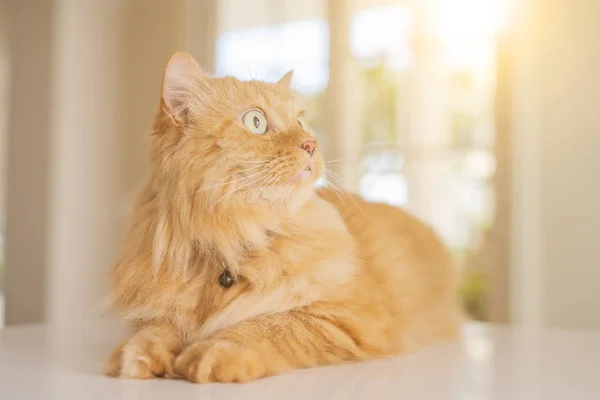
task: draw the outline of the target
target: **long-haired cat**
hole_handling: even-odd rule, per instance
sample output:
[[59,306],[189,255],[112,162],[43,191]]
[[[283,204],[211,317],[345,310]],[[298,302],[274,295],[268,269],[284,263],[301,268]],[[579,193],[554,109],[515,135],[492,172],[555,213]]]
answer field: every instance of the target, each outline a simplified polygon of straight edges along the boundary
[[459,319],[450,255],[429,227],[396,208],[313,189],[313,184],[323,174],[324,162],[317,142],[303,122],[304,107],[290,89],[290,73],[275,84],[205,76],[190,55],[178,53],[171,57],[164,75],[161,101],[152,126],[151,177],[138,197],[121,255],[111,272],[110,282],[115,305],[133,330],[107,361],[105,374],[127,378],[182,377],[194,382],[243,382],[295,369],[369,359],[404,352],[455,334]]

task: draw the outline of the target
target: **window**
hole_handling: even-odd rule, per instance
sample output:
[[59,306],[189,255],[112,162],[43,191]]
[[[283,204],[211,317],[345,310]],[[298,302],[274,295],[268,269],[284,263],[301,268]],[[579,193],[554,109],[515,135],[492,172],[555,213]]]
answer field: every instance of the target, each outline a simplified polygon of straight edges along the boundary
[[[461,291],[466,308],[474,318],[485,319],[487,295],[486,277],[490,267],[486,254],[489,232],[494,220],[495,196],[493,177],[496,169],[493,101],[495,90],[496,39],[506,13],[507,0],[436,0],[428,2],[372,1],[358,0],[353,3],[347,33],[351,56],[344,62],[352,64],[355,80],[345,93],[358,98],[356,109],[343,115],[359,127],[360,154],[349,155],[361,161],[344,166],[359,170],[346,174],[359,182],[336,182],[343,186],[356,188],[365,199],[403,206],[435,227],[455,254],[460,274],[464,279]],[[344,16],[333,11],[327,20],[327,0],[303,2],[267,0],[252,3],[252,8],[240,0],[221,0],[221,27],[217,47],[217,73],[275,81],[291,68],[295,72],[293,85],[309,97],[312,108],[312,126],[323,135],[325,146],[332,145],[327,124],[327,93],[328,77],[341,71],[330,70],[329,23]]]
[[464,278],[462,293],[466,308],[474,318],[486,319],[486,276],[490,267],[485,253],[487,236],[494,218],[494,187],[492,181],[495,170],[493,101],[495,85],[495,67],[496,35],[501,27],[504,3],[500,0],[462,0],[449,2],[437,0],[430,6],[411,6],[401,3],[359,11],[354,14],[350,31],[353,57],[359,68],[362,85],[362,126],[363,150],[360,177],[360,191],[363,197],[405,207],[434,226],[455,254],[460,273]]

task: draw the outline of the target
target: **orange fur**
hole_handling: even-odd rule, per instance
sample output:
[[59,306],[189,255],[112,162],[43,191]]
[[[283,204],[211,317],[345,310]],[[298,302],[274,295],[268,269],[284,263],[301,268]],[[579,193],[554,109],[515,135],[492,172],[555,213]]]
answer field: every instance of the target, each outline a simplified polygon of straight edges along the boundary
[[[131,335],[114,351],[106,365],[106,375],[145,379],[155,376],[181,376],[195,382],[242,382],[299,368],[374,358],[407,351],[455,334],[459,313],[454,294],[453,269],[448,252],[429,228],[397,208],[323,190],[315,193],[313,183],[323,173],[324,163],[318,149],[312,155],[311,171],[305,170],[311,156],[299,147],[305,140],[316,140],[297,122],[304,109],[289,88],[290,74],[275,84],[205,77],[190,56],[179,53],[173,56],[166,70],[161,105],[155,117],[152,134],[152,176],[138,198],[120,258],[109,276],[116,307],[133,327]],[[252,134],[239,119],[246,110],[255,108],[265,112],[270,129],[263,135]],[[219,275],[227,268],[236,280],[231,288],[219,286]]]

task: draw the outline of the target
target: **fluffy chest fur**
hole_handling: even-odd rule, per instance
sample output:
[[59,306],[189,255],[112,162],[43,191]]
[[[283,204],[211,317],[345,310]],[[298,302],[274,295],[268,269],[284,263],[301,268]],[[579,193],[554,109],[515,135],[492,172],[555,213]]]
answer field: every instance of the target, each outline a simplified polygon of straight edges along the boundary
[[249,284],[248,288],[227,304],[222,311],[208,319],[201,330],[201,335],[208,335],[220,329],[260,315],[281,312],[306,306],[315,302],[338,297],[344,292],[344,287],[352,281],[358,267],[356,256],[356,244],[333,207],[319,198],[315,198],[302,211],[294,223],[283,227],[284,234],[273,237],[266,248],[255,250],[241,262],[240,273]]
[[[230,289],[219,286],[218,279],[223,270],[231,266],[214,246],[199,250],[191,259],[186,269],[178,269],[178,265],[170,265],[168,257],[158,270],[147,268],[147,264],[151,259],[150,255],[122,260],[114,269],[112,283],[118,289],[114,292],[121,295],[117,299],[126,318],[134,321],[164,318],[171,320],[182,332],[185,337],[205,337],[223,328],[260,315],[281,312],[310,305],[315,302],[342,297],[349,289],[360,263],[357,257],[357,245],[334,207],[315,195],[295,216],[282,223],[266,220],[263,225],[273,227],[280,233],[274,235],[264,233],[269,237],[265,240],[251,240],[254,236],[228,248],[240,249],[228,258],[235,260],[234,274],[236,282]],[[229,225],[228,232],[232,238],[243,237],[243,232],[255,232],[259,228],[241,225],[235,233]],[[143,247],[151,249],[155,242],[147,243],[143,240],[138,243]],[[132,264],[140,266],[133,274]],[[138,229],[144,229],[144,223],[140,223]],[[256,220],[246,224],[259,224]],[[271,214],[276,220],[280,215]],[[160,232],[165,232],[165,228],[161,227]]]

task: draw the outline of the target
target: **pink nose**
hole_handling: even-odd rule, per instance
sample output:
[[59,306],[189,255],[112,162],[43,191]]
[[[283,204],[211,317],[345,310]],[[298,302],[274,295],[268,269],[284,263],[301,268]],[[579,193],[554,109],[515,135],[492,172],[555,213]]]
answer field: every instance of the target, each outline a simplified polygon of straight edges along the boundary
[[308,140],[304,142],[299,146],[299,147],[306,151],[308,154],[312,156],[317,146],[316,142],[313,140]]

